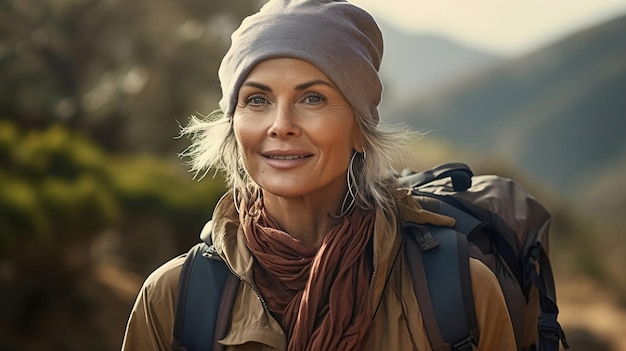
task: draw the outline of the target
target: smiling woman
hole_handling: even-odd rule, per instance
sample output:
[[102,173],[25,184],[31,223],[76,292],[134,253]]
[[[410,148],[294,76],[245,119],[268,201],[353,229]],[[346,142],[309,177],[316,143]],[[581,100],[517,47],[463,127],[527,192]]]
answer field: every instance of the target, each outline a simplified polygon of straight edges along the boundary
[[278,58],[260,62],[250,73],[242,85],[233,119],[234,128],[245,170],[262,190],[265,210],[281,228],[296,238],[308,244],[319,245],[329,229],[327,218],[329,213],[340,213],[339,206],[346,190],[346,175],[349,162],[354,151],[363,152],[363,139],[357,127],[353,110],[341,93],[324,73],[308,62],[289,58]]
[[[201,174],[213,168],[224,172],[232,189],[218,203],[213,214],[209,241],[213,245],[206,255],[220,257],[240,285],[232,295],[233,307],[222,335],[212,346],[229,350],[432,350],[411,281],[401,226],[401,222],[453,226],[453,218],[425,210],[396,180],[392,163],[400,158],[409,133],[387,129],[379,124],[378,106],[383,89],[378,73],[383,48],[382,35],[374,19],[364,10],[345,1],[317,0],[270,0],[259,12],[245,19],[232,37],[232,44],[218,71],[223,93],[219,110],[206,119],[193,118],[182,133],[191,136],[192,146],[183,154],[191,158],[192,170]],[[186,257],[182,256],[165,263],[147,278],[130,316],[123,345],[123,350],[152,350],[190,349],[188,344],[173,337],[179,283]],[[515,350],[512,327],[501,290],[494,275],[480,262],[471,258],[469,265],[473,285],[479,330],[474,345],[479,350]],[[210,340],[198,349],[212,349]]]

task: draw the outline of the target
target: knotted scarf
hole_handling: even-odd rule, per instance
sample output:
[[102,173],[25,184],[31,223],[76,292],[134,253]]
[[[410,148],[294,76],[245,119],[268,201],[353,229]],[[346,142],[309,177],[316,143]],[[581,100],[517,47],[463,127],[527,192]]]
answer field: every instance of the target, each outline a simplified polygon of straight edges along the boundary
[[372,273],[371,263],[365,251],[373,232],[374,214],[357,208],[339,220],[328,217],[334,224],[319,247],[308,247],[278,228],[277,224],[267,215],[260,200],[247,211],[242,211],[242,222],[247,245],[255,258],[253,272],[255,282],[270,311],[279,322],[288,335],[288,351],[314,350],[361,350],[366,341],[367,332],[372,320],[372,305],[369,299],[369,284]]

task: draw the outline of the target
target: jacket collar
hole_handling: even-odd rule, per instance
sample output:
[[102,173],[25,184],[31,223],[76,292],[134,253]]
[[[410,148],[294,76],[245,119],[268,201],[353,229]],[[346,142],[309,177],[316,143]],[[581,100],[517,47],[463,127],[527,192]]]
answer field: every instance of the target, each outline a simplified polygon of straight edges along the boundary
[[[386,213],[381,209],[376,210],[375,229],[373,238],[374,256],[374,272],[371,283],[372,293],[371,297],[375,309],[381,297],[388,277],[402,244],[401,222],[411,222],[417,224],[429,224],[440,225],[452,227],[455,219],[425,210],[419,205],[411,195],[409,189],[398,189],[393,193],[397,210],[393,213]],[[244,235],[239,223],[239,215],[234,206],[232,196],[229,192],[222,197],[216,206],[213,216],[213,228],[212,235],[213,243],[217,251],[235,274],[252,286],[254,286],[252,274],[253,257],[246,245]]]

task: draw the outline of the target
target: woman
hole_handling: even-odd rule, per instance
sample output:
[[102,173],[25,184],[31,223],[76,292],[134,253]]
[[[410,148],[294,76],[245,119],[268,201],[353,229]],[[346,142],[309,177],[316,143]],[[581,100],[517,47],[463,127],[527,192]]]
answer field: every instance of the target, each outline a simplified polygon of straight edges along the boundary
[[[219,110],[207,121],[193,119],[183,132],[192,136],[193,144],[187,153],[196,172],[221,169],[234,189],[221,199],[213,214],[213,243],[228,266],[245,284],[240,283],[227,336],[221,342],[229,350],[431,350],[401,245],[400,221],[452,226],[455,220],[424,210],[394,181],[391,160],[398,156],[405,133],[385,131],[379,125],[377,106],[383,93],[378,73],[382,52],[382,36],[373,18],[365,11],[344,1],[307,1],[271,0],[256,14],[246,18],[232,37],[232,44],[219,69],[223,96]],[[173,321],[179,274],[184,258],[176,258],[156,270],[144,283],[129,320],[123,346],[125,350],[171,350]],[[515,344],[510,320],[496,278],[484,265],[473,259],[470,263],[479,329],[479,350],[514,350]]]

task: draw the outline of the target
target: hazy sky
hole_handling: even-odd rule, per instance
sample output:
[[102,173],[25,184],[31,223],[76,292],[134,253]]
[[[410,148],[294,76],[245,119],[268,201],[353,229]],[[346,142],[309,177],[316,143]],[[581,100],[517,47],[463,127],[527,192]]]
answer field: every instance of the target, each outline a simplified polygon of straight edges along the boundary
[[509,56],[524,54],[574,31],[626,13],[626,0],[441,0],[437,1],[413,0],[350,0],[370,11],[377,18],[382,19],[399,28],[415,32],[439,33],[477,48]]

